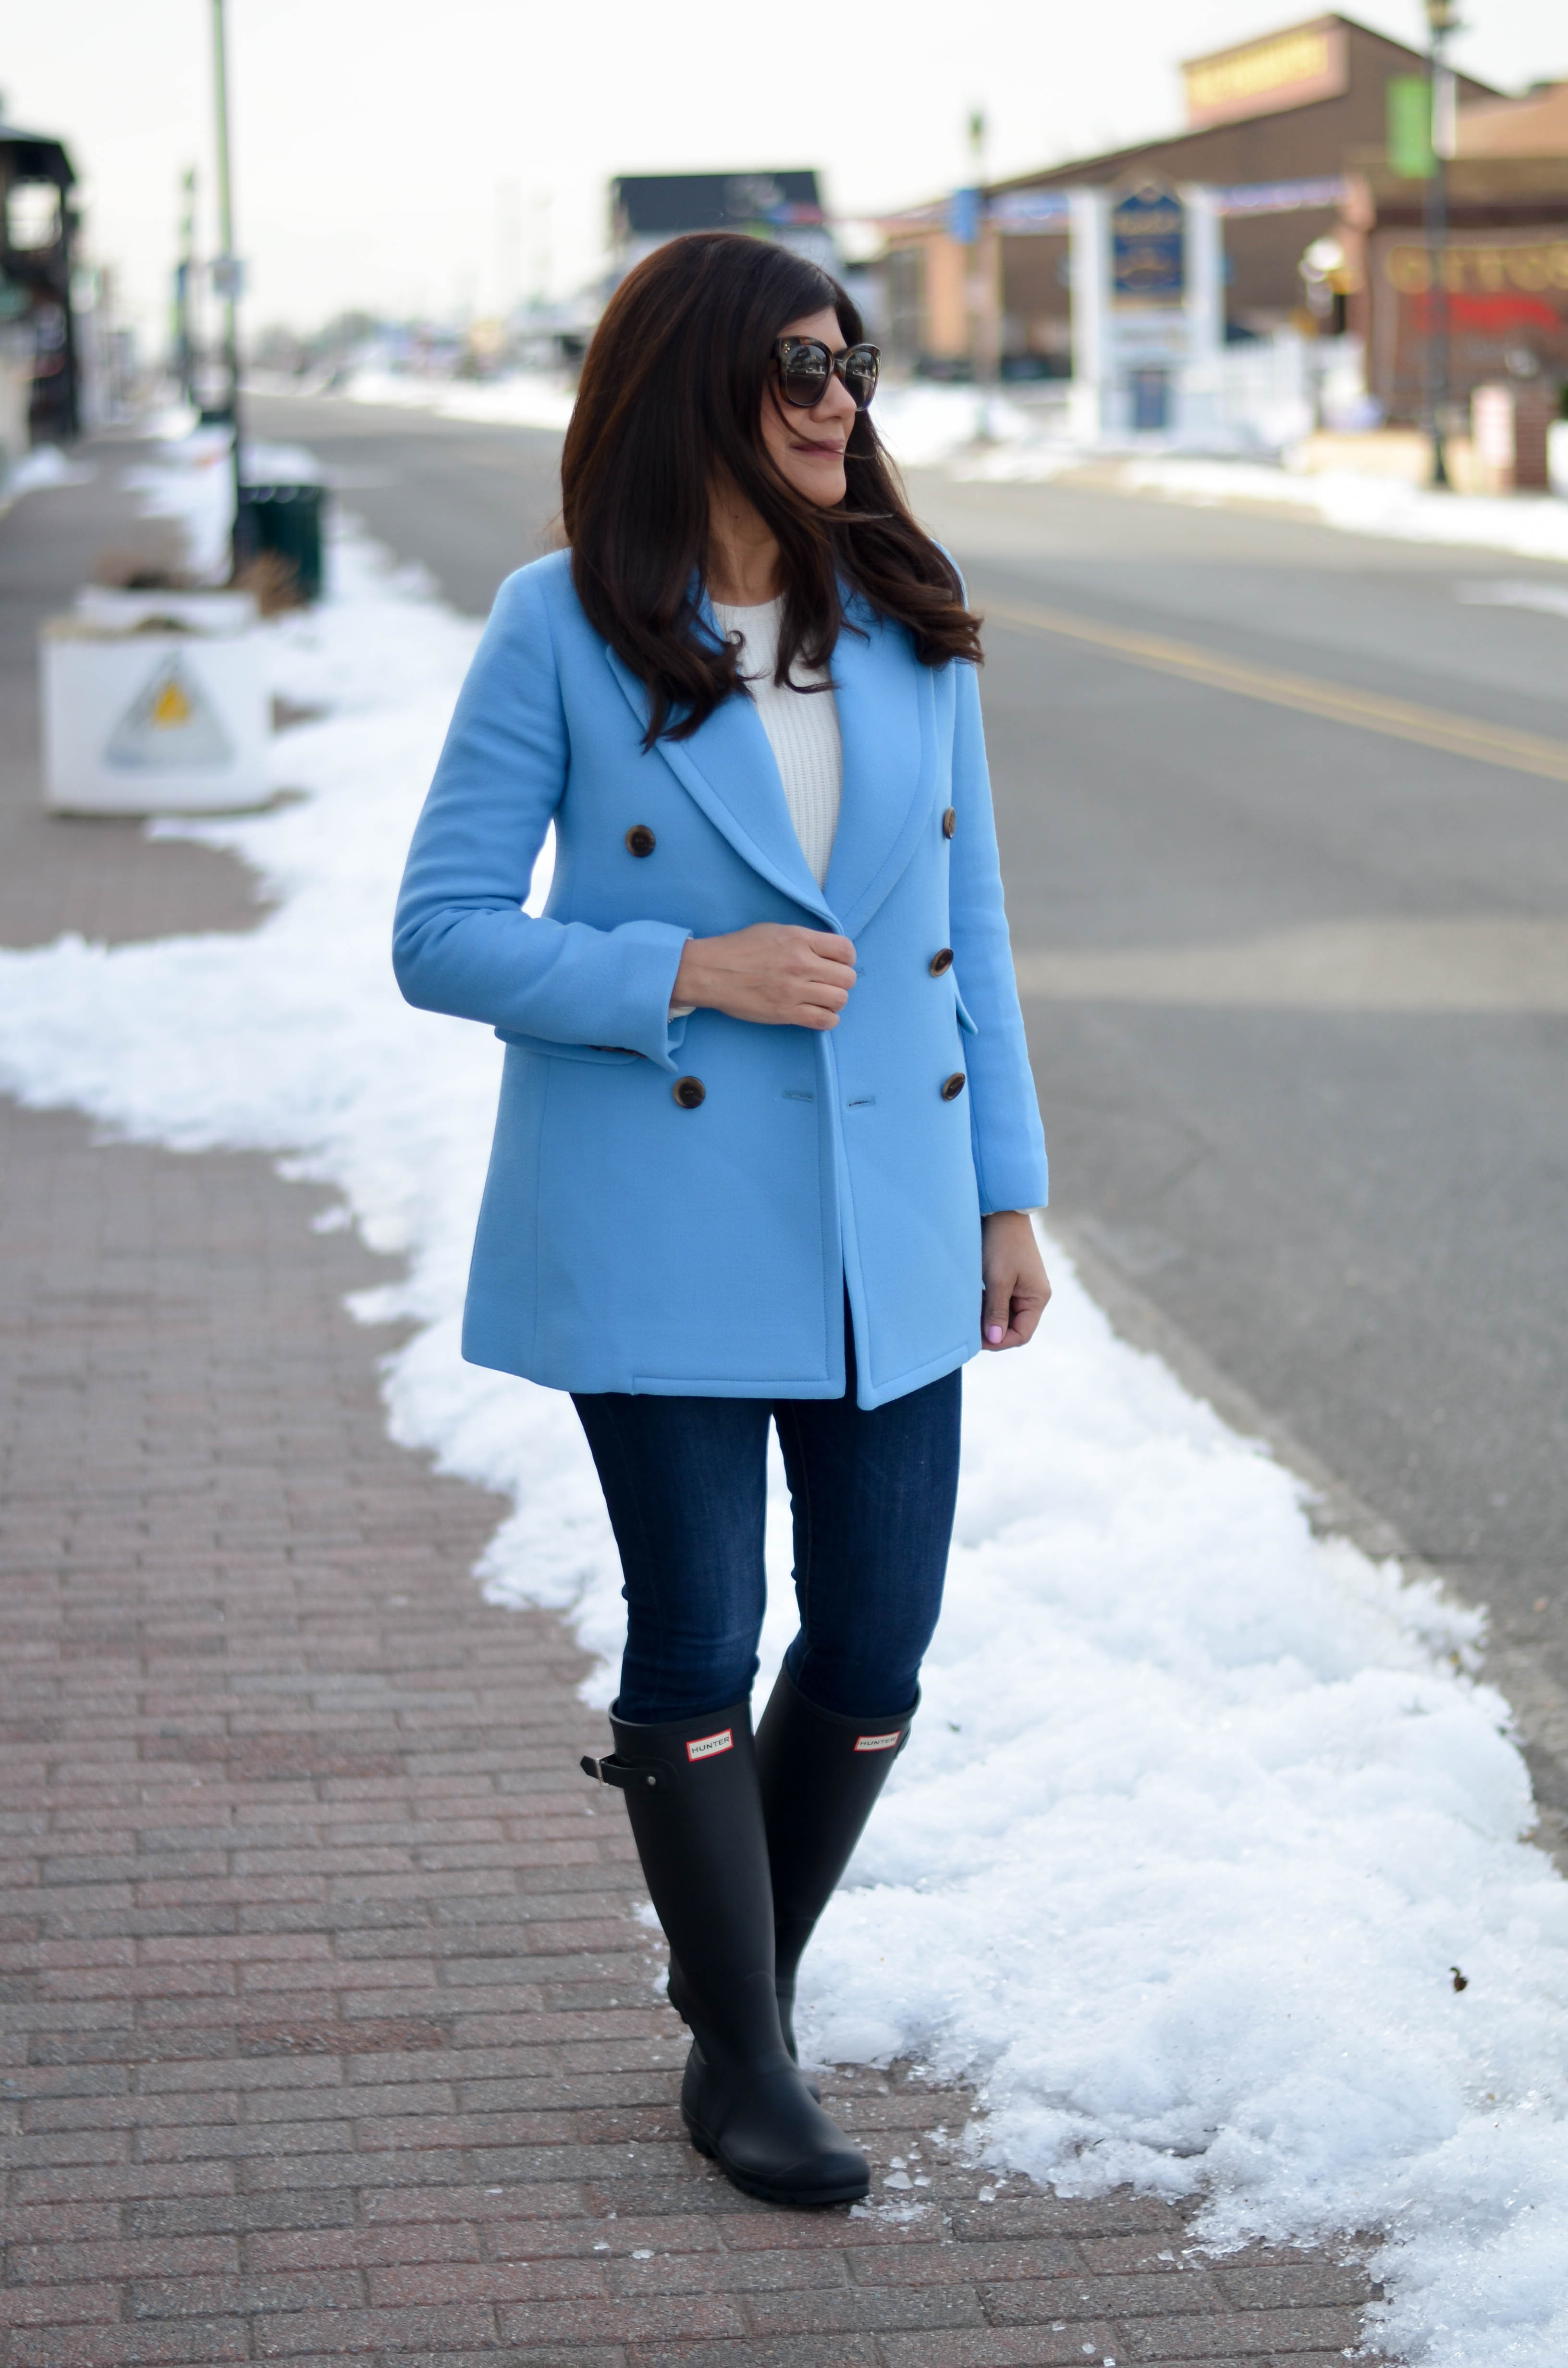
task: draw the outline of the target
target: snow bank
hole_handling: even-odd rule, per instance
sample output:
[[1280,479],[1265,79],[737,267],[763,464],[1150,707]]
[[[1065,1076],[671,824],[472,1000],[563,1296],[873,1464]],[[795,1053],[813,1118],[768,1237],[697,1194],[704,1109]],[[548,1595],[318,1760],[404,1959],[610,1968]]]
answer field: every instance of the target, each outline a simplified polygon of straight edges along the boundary
[[198,583],[218,584],[228,577],[234,512],[232,429],[219,426],[179,426],[177,414],[165,424],[170,431],[153,439],[148,458],[122,472],[121,484],[138,495],[142,515],[168,520],[180,539],[185,567]]
[[8,502],[34,491],[83,485],[93,481],[96,472],[91,464],[73,463],[58,447],[44,444],[24,454],[10,471],[0,489]]
[[[198,583],[214,585],[228,579],[234,507],[232,429],[220,426],[202,426],[176,409],[149,425],[150,458],[122,472],[121,485],[137,495],[142,515],[169,520],[181,539],[183,564]],[[299,445],[246,438],[242,451],[244,484],[320,484],[328,475],[313,455]]]
[[1559,585],[1536,579],[1488,579],[1455,586],[1455,597],[1464,604],[1521,608],[1568,619],[1568,584]]
[[1234,502],[1291,507],[1343,530],[1398,540],[1498,550],[1537,559],[1568,560],[1568,503],[1553,495],[1494,497],[1438,494],[1394,479],[1342,470],[1309,474],[1263,461],[1165,454],[1119,461],[1054,437],[1025,413],[1017,415],[986,450],[956,436],[947,444],[933,431],[924,448],[899,455],[906,466],[942,464],[960,482],[1048,483],[1074,469],[1095,467],[1096,484],[1109,481],[1117,490],[1210,507]]
[[[1113,1334],[1056,1253],[1057,1301],[1032,1350],[970,1367],[965,1456],[949,1609],[928,1665],[917,1736],[807,1965],[809,2042],[844,2059],[907,2053],[982,2085],[976,2150],[1085,2195],[1122,2182],[1202,2200],[1200,2227],[1218,2245],[1384,2225],[1390,2347],[1437,2368],[1558,2368],[1568,2354],[1568,1888],[1519,1837],[1531,1810],[1503,1702],[1463,1675],[1480,1623],[1343,1544],[1314,1541],[1291,1478]],[[392,1434],[515,1501],[482,1566],[492,1600],[559,1605],[601,1656],[617,1650],[621,1617],[610,1534],[568,1400],[460,1361],[459,1307],[498,1076],[499,1049],[484,1030],[404,1009],[390,977],[387,920],[404,846],[476,632],[350,538],[333,545],[333,598],[267,628],[279,692],[333,715],[280,737],[277,780],[311,798],[260,817],[158,826],[245,856],[280,901],[255,933],[0,953],[0,1081],[34,1106],[79,1106],[117,1133],[185,1147],[251,1146],[342,1196],[327,1217],[407,1258],[406,1277],[358,1296],[362,1316],[411,1315],[421,1328],[385,1367]],[[765,1682],[788,1632],[784,1503],[775,1493],[768,1542],[777,1580]]]
[[1049,441],[1040,416],[1001,393],[968,386],[914,381],[880,387],[876,399],[874,417],[882,441],[901,469],[956,463],[956,474],[968,473],[966,458],[979,447],[983,458],[1027,452],[1033,471],[1049,473],[1052,458],[1061,454],[1064,466],[1083,457],[1073,449]]
[[1390,478],[1337,471],[1309,475],[1258,462],[1204,460],[1175,456],[1127,461],[1118,473],[1124,489],[1196,502],[1257,501],[1293,506],[1340,529],[1407,541],[1494,549],[1539,559],[1568,560],[1568,503],[1549,495],[1498,497],[1439,494]]

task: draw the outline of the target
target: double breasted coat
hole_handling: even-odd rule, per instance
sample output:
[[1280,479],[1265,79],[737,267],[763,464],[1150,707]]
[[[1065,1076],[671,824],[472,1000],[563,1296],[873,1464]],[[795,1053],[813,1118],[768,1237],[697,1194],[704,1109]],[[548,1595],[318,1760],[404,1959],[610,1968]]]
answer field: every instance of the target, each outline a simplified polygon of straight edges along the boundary
[[[464,1313],[467,1359],[571,1391],[831,1398],[845,1391],[844,1293],[855,1326],[858,1404],[869,1408],[947,1374],[979,1349],[982,1212],[1036,1206],[1047,1194],[1044,1147],[1012,969],[973,667],[921,666],[904,632],[854,602],[832,660],[843,751],[842,810],[826,884],[819,889],[800,850],[766,731],[749,697],[733,696],[688,739],[644,750],[645,689],[585,620],[562,552],[524,568],[503,586],[458,705],[409,856],[394,923],[395,975],[412,1004],[491,1024],[508,1049]],[[672,1020],[668,1009],[684,941],[768,920],[820,928],[854,940],[859,975],[836,1029],[745,1023],[708,1008]],[[524,914],[533,864],[553,820],[557,859],[543,916]]]

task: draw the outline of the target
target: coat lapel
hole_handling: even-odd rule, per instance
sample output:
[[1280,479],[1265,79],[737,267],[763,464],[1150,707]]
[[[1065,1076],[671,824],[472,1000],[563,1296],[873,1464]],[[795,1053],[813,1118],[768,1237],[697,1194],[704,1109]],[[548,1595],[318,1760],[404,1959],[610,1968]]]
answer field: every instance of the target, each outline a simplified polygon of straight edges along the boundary
[[[881,624],[860,602],[846,604],[858,631],[841,632],[832,662],[843,753],[843,795],[826,887],[818,890],[795,836],[773,751],[752,700],[730,698],[685,742],[659,741],[656,751],[741,858],[782,893],[851,938],[864,926],[904,871],[931,809],[936,785],[935,677],[915,659],[900,629]],[[643,684],[608,645],[606,658],[641,728],[646,724],[647,704]]]
[[[773,886],[834,926],[834,914],[807,865],[790,816],[776,760],[756,709],[749,698],[732,698],[722,702],[687,741],[659,740],[656,751],[736,852]],[[642,728],[645,728],[648,710],[645,688],[613,650],[607,649],[608,661]]]
[[845,934],[854,938],[889,894],[907,865],[932,807],[936,783],[936,727],[933,672],[915,659],[901,629],[882,623],[860,602],[846,602],[852,625],[840,634],[832,663],[843,751],[843,797],[825,893]]

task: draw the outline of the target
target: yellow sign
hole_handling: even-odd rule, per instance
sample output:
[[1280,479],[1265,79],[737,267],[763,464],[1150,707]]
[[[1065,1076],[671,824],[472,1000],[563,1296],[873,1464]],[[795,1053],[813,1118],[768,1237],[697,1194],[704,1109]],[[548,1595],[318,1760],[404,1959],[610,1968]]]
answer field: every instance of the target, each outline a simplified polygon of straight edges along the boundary
[[176,655],[162,660],[118,723],[104,750],[104,761],[115,769],[165,768],[174,766],[210,768],[230,765],[235,755],[219,713],[195,669],[195,662]]
[[[1568,240],[1510,245],[1449,245],[1443,258],[1443,282],[1449,293],[1568,290]],[[1397,245],[1387,250],[1382,266],[1388,281],[1403,294],[1423,294],[1432,284],[1432,263],[1429,252],[1423,246]]]
[[1346,55],[1343,33],[1337,27],[1320,25],[1292,29],[1240,48],[1186,63],[1183,68],[1188,125],[1192,127],[1267,112],[1337,94],[1346,87]]
[[188,723],[194,712],[193,703],[176,675],[171,674],[156,695],[149,711],[148,720],[153,727],[161,729],[177,728]]

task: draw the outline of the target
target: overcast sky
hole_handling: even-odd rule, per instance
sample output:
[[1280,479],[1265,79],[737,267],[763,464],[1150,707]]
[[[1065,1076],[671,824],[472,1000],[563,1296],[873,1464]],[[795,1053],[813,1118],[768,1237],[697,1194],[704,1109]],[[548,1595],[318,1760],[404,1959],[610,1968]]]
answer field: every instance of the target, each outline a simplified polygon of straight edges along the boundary
[[[731,15],[685,0],[571,0],[549,9],[492,0],[229,0],[238,249],[250,265],[246,320],[309,326],[349,304],[403,313],[486,311],[546,281],[558,294],[581,282],[603,261],[608,178],[616,171],[819,166],[835,211],[869,214],[934,195],[967,178],[964,122],[971,106],[987,111],[991,173],[1008,174],[1181,125],[1177,60],[1293,22],[1295,11],[1260,0],[904,0],[899,6],[746,6]],[[67,7],[13,6],[0,56],[0,87],[10,120],[64,136],[86,189],[92,253],[117,267],[127,304],[147,331],[160,334],[175,249],[178,176],[194,162],[210,199],[210,0],[72,0]],[[1506,89],[1568,72],[1568,13],[1562,0],[1475,0],[1456,62]],[[1369,0],[1361,18],[1400,39],[1421,40],[1418,0]]]

